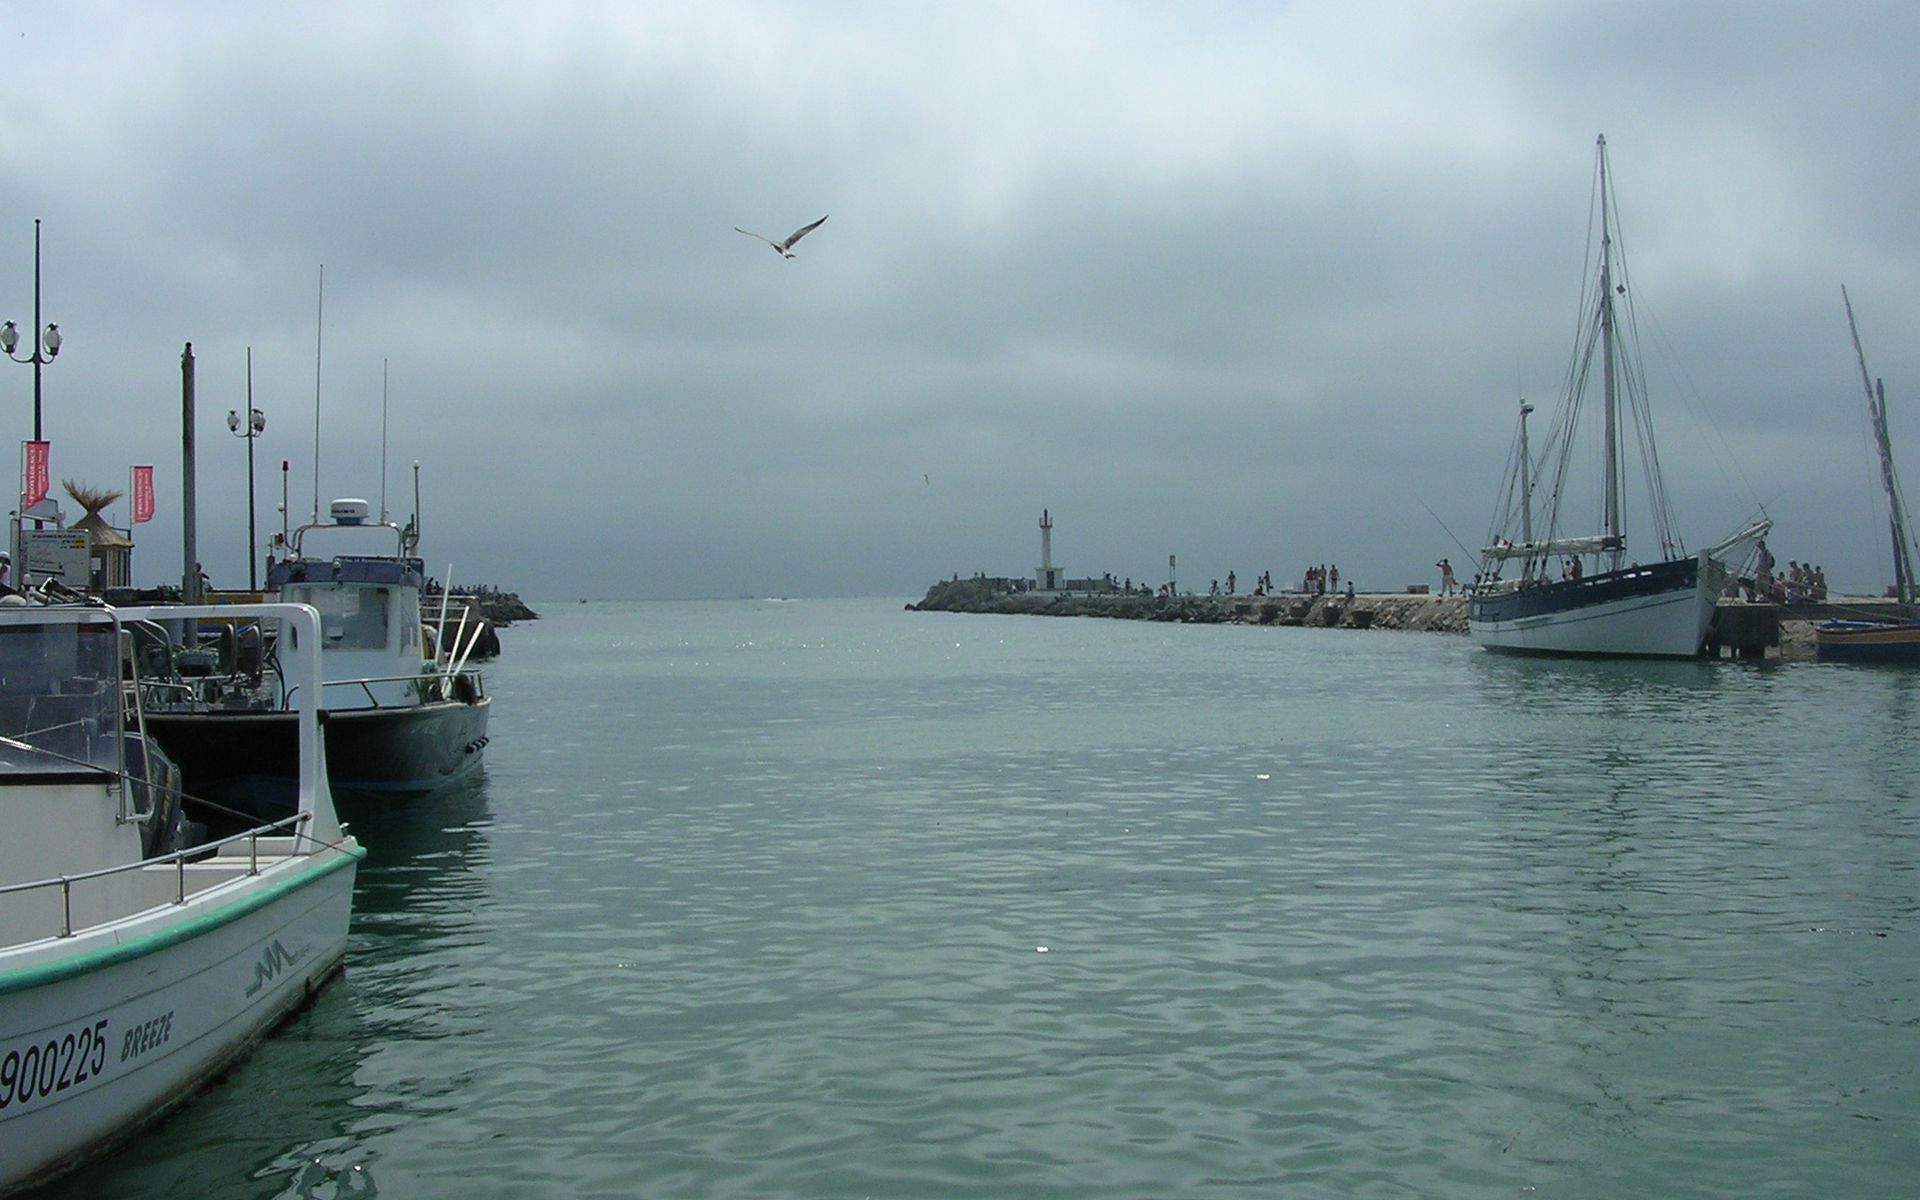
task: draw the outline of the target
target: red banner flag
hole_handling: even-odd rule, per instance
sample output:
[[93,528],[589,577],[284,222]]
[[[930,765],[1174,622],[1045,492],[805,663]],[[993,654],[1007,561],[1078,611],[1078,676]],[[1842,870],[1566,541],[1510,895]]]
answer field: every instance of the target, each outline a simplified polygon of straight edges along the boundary
[[29,509],[45,500],[49,492],[49,443],[45,441],[30,441],[23,444],[25,449],[25,469],[23,475],[23,509]]
[[152,466],[133,466],[132,472],[133,524],[148,522],[153,518],[155,511],[155,504]]

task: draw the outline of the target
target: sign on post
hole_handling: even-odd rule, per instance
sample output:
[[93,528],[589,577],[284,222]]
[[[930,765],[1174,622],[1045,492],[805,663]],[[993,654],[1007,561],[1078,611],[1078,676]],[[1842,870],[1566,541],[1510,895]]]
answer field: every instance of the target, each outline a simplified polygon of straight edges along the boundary
[[37,586],[47,579],[81,592],[88,587],[91,569],[91,535],[86,529],[23,529],[20,534],[23,560],[18,577],[20,587]]

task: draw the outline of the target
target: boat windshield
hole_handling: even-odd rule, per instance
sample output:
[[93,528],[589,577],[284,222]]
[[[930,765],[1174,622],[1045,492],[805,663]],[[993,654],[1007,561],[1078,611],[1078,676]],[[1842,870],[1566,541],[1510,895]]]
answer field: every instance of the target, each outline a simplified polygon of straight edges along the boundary
[[68,771],[118,771],[118,730],[120,694],[116,631],[110,624],[24,624],[0,626],[0,783],[10,776]]
[[283,598],[289,601],[310,604],[320,613],[324,649],[378,650],[387,648],[391,589],[385,587],[319,586],[288,585],[283,590]]

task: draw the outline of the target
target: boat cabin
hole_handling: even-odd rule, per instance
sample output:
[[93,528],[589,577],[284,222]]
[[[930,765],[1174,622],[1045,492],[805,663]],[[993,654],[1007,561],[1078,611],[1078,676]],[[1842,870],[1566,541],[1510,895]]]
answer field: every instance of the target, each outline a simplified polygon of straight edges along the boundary
[[[426,583],[423,560],[411,554],[410,532],[388,522],[367,522],[365,501],[335,501],[329,523],[304,526],[292,535],[289,557],[270,565],[267,584],[285,601],[312,605],[321,615],[325,707],[332,709],[405,705],[419,702],[418,684],[425,664],[431,659],[422,630],[419,594]],[[357,551],[320,556],[313,551],[323,539],[329,547],[341,543],[341,532],[351,530]]]

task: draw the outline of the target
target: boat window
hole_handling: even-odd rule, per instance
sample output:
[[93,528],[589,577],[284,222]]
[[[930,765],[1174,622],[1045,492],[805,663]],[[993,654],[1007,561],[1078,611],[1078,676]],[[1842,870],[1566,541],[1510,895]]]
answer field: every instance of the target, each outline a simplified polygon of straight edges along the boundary
[[388,644],[388,614],[390,606],[390,588],[289,586],[282,590],[288,600],[312,605],[320,615],[323,649],[385,649]]
[[120,693],[115,634],[111,625],[57,624],[0,626],[0,781],[11,775],[118,769],[117,721]]

